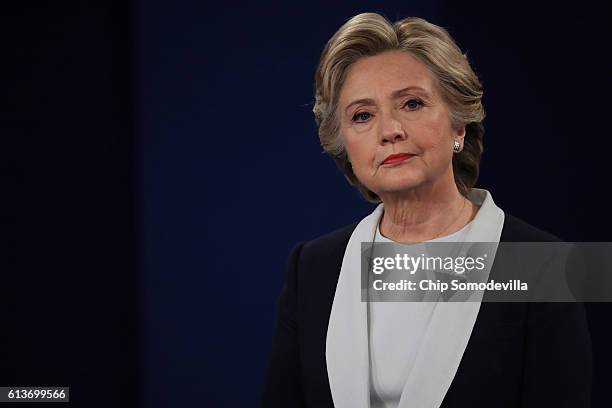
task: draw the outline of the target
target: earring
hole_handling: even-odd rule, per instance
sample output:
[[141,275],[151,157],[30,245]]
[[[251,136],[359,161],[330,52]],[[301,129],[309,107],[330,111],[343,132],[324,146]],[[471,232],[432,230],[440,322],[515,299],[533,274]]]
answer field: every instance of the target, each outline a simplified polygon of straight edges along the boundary
[[453,152],[455,153],[459,153],[461,150],[461,144],[457,141],[455,140],[453,144]]

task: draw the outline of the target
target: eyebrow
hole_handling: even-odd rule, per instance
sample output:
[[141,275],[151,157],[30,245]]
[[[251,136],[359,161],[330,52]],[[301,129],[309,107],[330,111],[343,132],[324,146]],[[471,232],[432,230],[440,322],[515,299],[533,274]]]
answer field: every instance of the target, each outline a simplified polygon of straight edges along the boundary
[[[394,99],[400,96],[404,93],[408,91],[419,91],[427,95],[428,95],[427,91],[423,88],[418,86],[410,86],[391,92],[391,97]],[[370,98],[364,98],[353,101],[346,107],[345,112],[347,112],[350,107],[357,104],[374,104],[374,100]]]

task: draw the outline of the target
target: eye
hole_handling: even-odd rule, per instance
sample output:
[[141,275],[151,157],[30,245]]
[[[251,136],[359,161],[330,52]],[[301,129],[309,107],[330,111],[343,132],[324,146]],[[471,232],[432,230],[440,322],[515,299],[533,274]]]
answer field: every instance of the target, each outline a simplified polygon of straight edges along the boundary
[[424,105],[422,101],[419,99],[412,98],[407,101],[406,102],[404,105],[405,109],[407,106],[408,110],[416,110],[420,108],[420,107]]
[[354,122],[359,123],[367,121],[371,116],[372,115],[368,112],[358,112],[353,115],[352,120]]

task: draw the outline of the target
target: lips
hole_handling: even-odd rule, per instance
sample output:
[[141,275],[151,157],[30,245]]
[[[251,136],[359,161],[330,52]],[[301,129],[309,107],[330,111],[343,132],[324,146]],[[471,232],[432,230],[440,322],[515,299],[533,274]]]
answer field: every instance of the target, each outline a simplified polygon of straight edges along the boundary
[[409,159],[415,155],[404,153],[400,153],[398,154],[394,154],[387,157],[382,163],[383,165],[386,164],[392,164],[401,162],[406,160]]

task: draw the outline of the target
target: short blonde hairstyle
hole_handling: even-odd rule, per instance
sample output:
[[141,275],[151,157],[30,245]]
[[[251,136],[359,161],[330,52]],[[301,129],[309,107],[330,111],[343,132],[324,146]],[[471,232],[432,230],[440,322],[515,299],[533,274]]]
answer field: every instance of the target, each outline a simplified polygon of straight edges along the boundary
[[318,128],[320,141],[323,148],[333,159],[351,184],[357,188],[368,201],[380,203],[380,198],[361,183],[354,174],[339,129],[338,104],[339,94],[349,67],[361,58],[393,50],[408,52],[428,67],[441,94],[449,109],[452,126],[457,129],[466,128],[463,151],[453,155],[453,167],[455,182],[461,194],[466,195],[472,189],[478,177],[480,160],[483,150],[482,138],[485,130],[482,125],[485,115],[482,99],[482,86],[467,59],[445,29],[416,17],[408,17],[393,24],[377,13],[362,13],[351,18],[328,41],[321,55],[315,76],[315,101],[313,110]]

